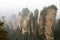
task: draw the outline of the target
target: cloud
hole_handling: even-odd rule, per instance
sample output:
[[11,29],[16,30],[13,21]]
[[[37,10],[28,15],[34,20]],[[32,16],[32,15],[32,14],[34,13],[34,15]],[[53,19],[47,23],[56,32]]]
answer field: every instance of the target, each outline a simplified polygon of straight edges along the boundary
[[7,13],[8,15],[6,16],[11,16],[13,12],[14,13],[17,14],[17,13],[23,9],[23,8],[28,7],[30,11],[33,11],[37,8],[40,12],[42,10],[44,6],[48,6],[54,4],[58,7],[57,18],[59,18],[58,14],[59,16],[60,7],[59,3],[60,5],[60,0],[0,0],[0,16],[4,15],[5,17]]

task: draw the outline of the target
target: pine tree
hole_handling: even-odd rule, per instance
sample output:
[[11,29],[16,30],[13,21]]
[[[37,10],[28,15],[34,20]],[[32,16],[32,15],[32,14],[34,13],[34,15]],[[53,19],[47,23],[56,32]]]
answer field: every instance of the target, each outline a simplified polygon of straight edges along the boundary
[[0,40],[7,40],[7,33],[4,29],[3,27],[4,23],[2,22],[0,22]]

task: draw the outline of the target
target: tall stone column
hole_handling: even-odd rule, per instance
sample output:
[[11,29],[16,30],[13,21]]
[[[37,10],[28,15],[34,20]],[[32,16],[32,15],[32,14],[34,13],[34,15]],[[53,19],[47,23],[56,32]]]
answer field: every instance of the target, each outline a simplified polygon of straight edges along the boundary
[[18,15],[17,25],[21,31],[21,24],[22,20],[21,22],[22,19],[20,11]]
[[45,19],[46,13],[46,7],[44,8],[43,9],[40,14],[39,23],[39,28],[38,32],[39,30],[39,35],[41,36],[42,40],[46,39],[45,38],[45,27],[46,17]]
[[57,10],[56,6],[52,5],[53,6],[49,6],[46,11],[47,15],[46,14],[46,19],[45,32],[46,40],[54,40],[54,36],[53,32],[54,26],[56,15]]

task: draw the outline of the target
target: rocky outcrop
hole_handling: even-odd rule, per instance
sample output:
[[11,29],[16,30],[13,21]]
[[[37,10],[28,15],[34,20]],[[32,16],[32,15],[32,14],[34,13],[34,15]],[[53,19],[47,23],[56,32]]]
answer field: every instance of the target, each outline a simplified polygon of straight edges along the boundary
[[39,15],[41,15],[40,18],[40,32],[41,36],[43,33],[45,35],[45,39],[48,40],[54,40],[53,29],[54,31],[54,26],[56,15],[57,9],[55,5],[53,5],[48,7],[44,9],[43,9],[42,13]]

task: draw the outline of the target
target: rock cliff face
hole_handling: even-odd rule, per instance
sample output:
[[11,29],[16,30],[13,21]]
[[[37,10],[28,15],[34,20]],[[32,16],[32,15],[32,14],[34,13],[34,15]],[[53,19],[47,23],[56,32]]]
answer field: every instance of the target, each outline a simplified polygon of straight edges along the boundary
[[26,17],[24,18],[26,19],[23,19],[22,31],[23,35],[26,31],[27,33],[27,24],[29,20],[29,16],[28,16]]
[[44,37],[45,27],[46,17],[45,19],[46,15],[46,8],[45,8],[41,11],[39,21],[39,27],[40,25],[38,32],[39,30],[39,35],[43,35]]
[[46,18],[46,22],[45,31],[45,35],[47,39],[48,40],[54,40],[54,39],[53,35],[54,37],[53,32],[54,26],[56,14],[56,9],[55,9],[51,7],[49,8],[48,8],[46,12],[47,12]]
[[[56,15],[57,9],[55,5],[53,5],[48,7],[44,9],[43,9],[42,13],[39,15],[41,15],[40,18],[40,35],[44,34],[46,39],[47,40],[54,40],[53,29],[54,31],[54,26]],[[44,12],[44,10],[45,10],[45,11]]]
[[19,14],[18,18],[17,25],[21,31],[21,27],[22,29],[22,30],[23,35],[26,31],[27,33],[27,23],[29,20],[29,16],[28,16],[23,19],[22,18]]
[[18,14],[17,26],[21,29],[21,19],[22,21],[21,13]]

